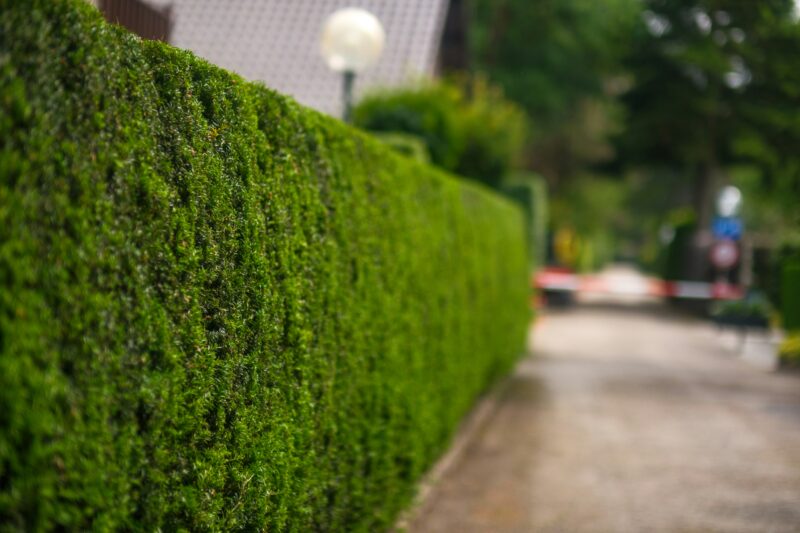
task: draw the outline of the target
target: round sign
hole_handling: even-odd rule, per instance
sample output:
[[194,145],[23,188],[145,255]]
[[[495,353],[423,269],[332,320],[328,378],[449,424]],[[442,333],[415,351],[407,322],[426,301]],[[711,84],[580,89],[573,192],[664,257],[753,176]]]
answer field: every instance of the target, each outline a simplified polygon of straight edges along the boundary
[[713,244],[710,253],[710,259],[712,264],[718,269],[724,270],[732,267],[739,261],[739,249],[735,242],[730,240],[721,240]]

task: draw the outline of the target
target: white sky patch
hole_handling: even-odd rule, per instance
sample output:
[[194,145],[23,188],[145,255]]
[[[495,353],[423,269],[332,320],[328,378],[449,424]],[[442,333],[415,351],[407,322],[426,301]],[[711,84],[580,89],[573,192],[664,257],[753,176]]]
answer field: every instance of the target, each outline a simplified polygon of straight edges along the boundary
[[645,10],[642,15],[645,24],[650,34],[656,37],[660,37],[671,30],[671,25],[669,21],[666,17],[657,14],[649,10]]
[[730,59],[731,66],[731,70],[725,74],[724,79],[727,86],[733,89],[740,89],[746,86],[752,79],[752,74],[740,57],[735,56]]
[[708,14],[702,10],[698,9],[694,11],[693,16],[694,21],[698,29],[704,34],[708,34],[711,30],[712,25],[712,21]]

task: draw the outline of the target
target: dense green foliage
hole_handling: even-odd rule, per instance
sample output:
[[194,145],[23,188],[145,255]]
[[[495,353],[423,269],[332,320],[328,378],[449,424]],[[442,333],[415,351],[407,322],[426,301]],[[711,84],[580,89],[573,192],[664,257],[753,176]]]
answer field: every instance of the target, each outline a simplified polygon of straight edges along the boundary
[[[792,14],[792,0],[766,0],[755,2],[732,0],[647,0],[642,3],[642,21],[637,27],[626,63],[635,80],[632,90],[622,98],[629,113],[628,127],[620,139],[621,159],[658,181],[667,177],[673,183],[669,209],[688,205],[695,211],[698,232],[710,229],[715,195],[724,184],[733,183],[742,189],[744,201],[741,215],[747,232],[759,246],[776,250],[789,239],[797,240],[800,220],[796,206],[800,198],[800,161],[796,148],[800,139],[800,114],[797,103],[800,92],[800,77],[794,63],[800,50],[800,25]],[[709,267],[702,237],[690,242],[690,261],[685,275],[698,279],[708,278]],[[768,289],[778,281],[774,276],[766,285],[756,278],[759,288]]]
[[761,293],[755,292],[740,300],[729,300],[713,302],[710,308],[710,315],[719,325],[728,325],[744,327],[754,327],[767,328],[771,319],[774,314],[774,309],[771,305],[766,297]]
[[666,246],[665,255],[663,262],[663,271],[659,273],[667,280],[681,280],[685,279],[686,264],[688,261],[687,255],[689,248],[689,244],[696,227],[695,221],[691,220],[682,220],[670,228],[673,233]]
[[508,96],[522,105],[544,129],[557,128],[567,117],[574,117],[576,104],[588,98],[603,97],[608,88],[605,84],[607,78],[620,68],[619,62],[628,44],[624,30],[629,29],[635,19],[636,5],[632,0],[541,0],[534,2],[526,0],[472,0],[470,45],[475,68],[488,74],[492,80],[504,87]]
[[522,206],[526,216],[529,258],[533,268],[537,268],[546,264],[547,225],[548,215],[547,189],[546,184],[542,178],[534,174],[521,173],[511,176],[504,182],[501,191],[507,196]]
[[[772,200],[773,211],[791,203],[791,211],[800,195],[800,166],[795,148],[800,140],[800,115],[796,106],[800,88],[800,76],[794,64],[800,48],[800,26],[791,16],[791,0],[763,0],[755,3],[736,0],[647,0],[643,3],[642,22],[637,28],[626,64],[636,79],[633,88],[623,99],[631,117],[621,143],[623,156],[629,163],[647,166],[664,165],[677,169],[690,177],[691,200],[698,217],[698,229],[704,230],[709,226],[714,195],[729,177],[731,164],[751,163],[759,179],[758,188],[778,192]],[[755,201],[748,204],[751,209],[756,207]]]
[[779,364],[783,367],[787,368],[800,369],[800,333],[790,333],[779,347]]
[[527,167],[546,177],[553,193],[559,194],[559,186],[596,164],[610,159],[614,153],[607,137],[618,130],[622,118],[614,97],[630,84],[624,75],[621,62],[639,6],[636,0],[507,0],[472,0],[470,47],[474,70],[485,73],[493,83],[499,84],[509,98],[521,105],[531,118],[531,139],[527,151]]
[[796,331],[800,330],[800,256],[796,256],[788,258],[783,262],[781,276],[781,310],[783,325],[786,330],[792,330]]
[[522,108],[514,102],[507,99],[499,87],[489,84],[485,78],[478,76],[470,78],[462,78],[458,86],[463,94],[463,103],[458,112],[461,129],[464,133],[464,149],[453,171],[461,175],[473,178],[493,187],[497,188],[513,170],[520,168],[527,134],[528,119]]
[[630,79],[623,73],[622,60],[638,10],[636,0],[540,0],[533,2],[526,0],[472,0],[470,46],[474,70],[485,73],[493,83],[499,84],[509,98],[519,103],[529,116],[529,134],[522,158],[525,168],[545,177],[551,197],[549,224],[553,234],[571,235],[578,247],[573,262],[560,257],[559,262],[576,268],[591,269],[612,257],[620,231],[620,202],[607,203],[606,192],[611,188],[621,189],[626,186],[615,169],[604,168],[616,155],[610,138],[622,128],[624,116],[616,96],[630,86]]
[[[616,180],[626,191],[626,201],[618,206],[628,217],[621,223],[616,216],[593,221],[614,233],[618,256],[639,256],[652,266],[662,246],[657,232],[668,223],[673,210],[693,210],[698,233],[710,230],[714,196],[722,185],[733,183],[745,193],[742,214],[746,231],[761,248],[775,249],[800,239],[800,151],[800,71],[796,64],[800,49],[800,22],[792,0],[551,0],[472,0],[470,20],[471,70],[484,73],[525,109],[532,125],[525,166],[546,178],[553,199],[552,222],[554,231],[572,226],[583,210],[558,208],[573,203],[573,189],[596,178]],[[688,238],[684,274],[705,279],[708,275],[706,238]],[[576,229],[583,241],[596,238]]]
[[383,90],[369,95],[362,99],[353,110],[353,123],[362,128],[376,132],[403,133],[416,136],[424,142],[428,149],[432,162],[445,169],[454,169],[463,150],[464,141],[463,133],[458,124],[458,109],[460,96],[454,88],[443,84],[429,84],[418,88],[410,88],[395,90]]
[[381,530],[409,500],[415,481],[442,449],[461,416],[492,379],[508,369],[521,349],[527,321],[527,270],[521,212],[486,190],[399,156],[374,139],[171,47],[138,39],[105,23],[85,1],[0,1],[0,480],[0,524],[7,530],[248,530]]
[[394,132],[414,135],[424,141],[434,163],[446,169],[497,188],[508,174],[520,164],[526,136],[527,118],[520,107],[506,99],[500,89],[487,83],[484,78],[474,77],[427,84],[421,86],[376,92],[363,99],[354,110],[354,124],[375,132]]
[[399,132],[386,132],[388,133],[373,132],[373,136],[394,150],[408,157],[423,163],[430,163],[430,156],[427,146],[423,140],[415,135]]

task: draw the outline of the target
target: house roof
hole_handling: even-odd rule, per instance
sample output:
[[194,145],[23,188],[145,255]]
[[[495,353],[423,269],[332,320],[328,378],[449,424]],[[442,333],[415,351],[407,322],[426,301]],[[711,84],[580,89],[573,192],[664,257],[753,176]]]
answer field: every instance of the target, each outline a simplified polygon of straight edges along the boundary
[[172,5],[173,26],[170,40],[173,45],[191,50],[198,55],[247,79],[264,81],[267,86],[292,96],[301,103],[332,115],[341,115],[342,74],[330,71],[320,55],[319,42],[323,24],[328,15],[341,7],[361,7],[373,13],[383,24],[386,34],[385,49],[379,62],[357,78],[355,85],[356,95],[375,87],[395,86],[420,77],[432,75],[435,68],[448,0],[148,0],[156,6]]

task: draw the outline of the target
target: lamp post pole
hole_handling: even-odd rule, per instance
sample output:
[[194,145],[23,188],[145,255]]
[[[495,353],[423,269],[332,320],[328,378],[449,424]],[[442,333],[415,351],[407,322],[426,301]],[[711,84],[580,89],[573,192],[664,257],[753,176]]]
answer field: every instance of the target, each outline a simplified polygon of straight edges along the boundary
[[351,123],[352,119],[353,93],[353,87],[356,75],[354,71],[350,70],[346,70],[343,74],[343,120],[347,123]]

